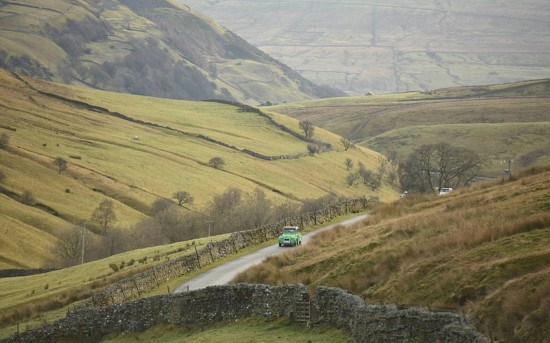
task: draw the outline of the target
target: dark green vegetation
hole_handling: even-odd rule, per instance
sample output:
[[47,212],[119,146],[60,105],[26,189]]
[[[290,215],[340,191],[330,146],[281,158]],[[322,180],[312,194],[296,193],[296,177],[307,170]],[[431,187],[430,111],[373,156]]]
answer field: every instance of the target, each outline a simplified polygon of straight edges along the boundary
[[450,309],[470,314],[477,320],[479,330],[501,342],[546,342],[550,334],[550,166],[527,169],[512,177],[478,184],[443,196],[429,195],[410,195],[393,203],[381,205],[362,223],[350,228],[342,227],[313,236],[308,244],[271,258],[240,275],[236,281],[275,284],[302,282],[312,288],[321,285],[340,287],[363,296],[366,301]]
[[102,342],[117,343],[135,342],[138,341],[170,343],[175,342],[179,343],[190,342],[208,343],[213,342],[253,342],[258,343],[267,342],[325,342],[330,343],[345,342],[349,342],[350,338],[345,333],[333,328],[321,328],[307,329],[303,327],[292,323],[288,319],[267,322],[260,319],[247,319],[231,324],[212,327],[197,328],[190,330],[185,330],[175,327],[158,327],[141,334],[132,334],[119,336],[106,339]]
[[398,162],[402,162],[420,145],[443,142],[472,150],[482,157],[486,164],[482,170],[482,175],[493,176],[502,175],[503,169],[508,168],[508,161],[512,160],[511,171],[538,163],[550,163],[550,80],[537,80],[500,85],[452,88],[426,92],[414,92],[388,95],[319,100],[271,107],[271,110],[290,115],[300,120],[308,120],[318,126],[338,134],[357,144],[379,152]]
[[[0,70],[0,109],[2,118],[0,133],[7,143],[0,151],[0,229],[0,268],[35,268],[49,265],[59,251],[58,242],[75,243],[61,248],[64,255],[80,262],[80,244],[84,227],[91,231],[86,237],[86,244],[92,246],[99,238],[106,239],[101,246],[110,254],[120,251],[117,246],[121,239],[135,243],[141,240],[154,244],[176,242],[190,237],[207,236],[210,226],[203,220],[214,220],[212,234],[227,233],[230,220],[203,217],[212,213],[227,214],[231,220],[249,218],[234,230],[251,228],[262,223],[270,212],[266,204],[280,207],[283,213],[292,213],[311,200],[334,194],[340,197],[354,197],[360,195],[377,195],[383,200],[395,199],[396,190],[386,182],[376,192],[364,185],[348,187],[345,180],[347,173],[344,163],[346,157],[364,163],[371,171],[377,168],[379,155],[363,148],[345,152],[337,149],[310,156],[308,150],[309,141],[300,135],[299,122],[286,116],[262,114],[252,108],[211,102],[193,102],[151,98],[57,85],[29,78],[22,79]],[[320,129],[315,131],[314,138],[337,147],[340,137]],[[178,206],[177,192],[187,192],[194,200]],[[174,229],[163,233],[167,241],[158,241],[154,227]],[[223,159],[224,165],[211,166],[210,161],[217,158]],[[167,202],[175,207],[165,212]],[[297,157],[286,159],[276,159],[280,156]],[[250,204],[256,205],[253,213]]]
[[177,0],[206,14],[272,56],[284,62],[317,84],[328,84],[355,95],[403,92],[414,90],[431,90],[446,87],[493,84],[546,77],[550,77],[550,28],[548,24],[550,9],[546,0],[501,0],[428,1],[412,0],[389,1],[359,0],[258,1],[236,0]]
[[0,2],[0,67],[9,69],[18,73],[50,80],[114,91],[168,98],[201,100],[217,98],[257,104],[267,101],[278,102],[303,100],[317,97],[318,91],[317,87],[282,63],[270,57],[213,21],[170,0],[148,1],[121,0],[104,1],[32,0]]

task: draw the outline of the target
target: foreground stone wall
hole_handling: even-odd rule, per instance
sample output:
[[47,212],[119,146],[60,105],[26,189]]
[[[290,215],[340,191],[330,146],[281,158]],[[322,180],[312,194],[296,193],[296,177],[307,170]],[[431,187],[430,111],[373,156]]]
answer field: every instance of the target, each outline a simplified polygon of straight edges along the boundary
[[142,294],[170,280],[181,276],[210,264],[227,255],[236,253],[243,248],[261,243],[279,236],[283,225],[297,225],[303,228],[310,227],[328,222],[341,215],[362,212],[373,203],[378,202],[378,198],[372,197],[362,197],[341,202],[324,209],[295,217],[287,218],[284,221],[252,230],[233,233],[227,239],[217,242],[211,242],[201,249],[197,249],[191,254],[172,260],[163,263],[143,272],[115,283],[100,291],[95,292],[85,303],[83,307],[93,307],[114,305],[136,298]]
[[338,288],[319,287],[316,292],[316,296],[314,302],[315,312],[321,322],[340,328],[352,334],[355,342],[383,343],[388,342],[454,342],[458,343],[479,342],[484,342],[483,338],[470,324],[466,318],[458,314],[450,312],[429,312],[419,308],[407,308],[401,309],[394,305],[368,305],[359,297],[348,293]]
[[[255,317],[270,319],[286,317],[294,320],[298,304],[308,297],[306,287],[302,285],[292,285],[276,287],[266,285],[238,284],[237,285],[215,286],[204,289],[184,293],[147,298],[112,306],[71,311],[65,318],[39,329],[26,331],[2,341],[6,343],[25,342],[99,342],[103,336],[114,333],[142,332],[154,326],[171,324],[181,326],[234,322],[241,319]],[[449,343],[484,342],[483,338],[472,328],[464,318],[452,313],[432,313],[419,309],[398,309],[394,306],[380,306],[366,305],[359,297],[351,295],[340,289],[320,287],[317,291],[311,306],[315,309],[316,317],[312,318],[311,325],[322,324],[331,325],[349,332],[355,342],[383,343],[406,342],[444,342]]]

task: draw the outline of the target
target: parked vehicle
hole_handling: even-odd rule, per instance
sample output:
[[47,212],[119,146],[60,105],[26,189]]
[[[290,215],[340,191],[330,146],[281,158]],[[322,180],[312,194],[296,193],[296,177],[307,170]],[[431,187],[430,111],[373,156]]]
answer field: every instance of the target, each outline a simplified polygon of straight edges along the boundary
[[285,226],[281,234],[278,239],[278,243],[280,247],[285,246],[297,246],[302,244],[302,236],[300,232],[299,231],[299,227],[295,226]]
[[438,194],[441,195],[445,195],[449,193],[454,189],[452,188],[441,188]]

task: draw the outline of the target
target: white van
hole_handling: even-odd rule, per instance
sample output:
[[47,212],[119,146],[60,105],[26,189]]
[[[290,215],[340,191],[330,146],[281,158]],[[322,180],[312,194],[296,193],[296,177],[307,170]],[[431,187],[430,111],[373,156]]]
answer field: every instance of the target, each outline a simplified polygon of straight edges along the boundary
[[454,189],[452,188],[441,188],[438,194],[441,195],[445,195],[452,191]]

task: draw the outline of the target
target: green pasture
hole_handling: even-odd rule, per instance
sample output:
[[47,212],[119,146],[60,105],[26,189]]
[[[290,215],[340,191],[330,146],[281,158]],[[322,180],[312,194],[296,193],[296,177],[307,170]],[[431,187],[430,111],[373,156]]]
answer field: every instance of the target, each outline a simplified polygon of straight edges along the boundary
[[526,164],[517,167],[523,167],[529,164],[544,163],[548,162],[548,131],[550,100],[548,93],[548,80],[535,80],[498,85],[448,88],[424,92],[414,92],[394,94],[317,100],[274,106],[269,110],[286,114],[300,120],[309,120],[321,127],[345,137],[358,144],[384,154],[395,151],[402,160],[419,145],[442,141],[474,150],[488,163],[483,172],[489,175],[498,175],[503,171],[499,161],[512,159]]
[[118,335],[113,335],[105,338],[102,342],[121,343],[144,341],[154,343],[170,343],[197,342],[201,343],[216,342],[252,342],[257,343],[266,342],[312,342],[327,343],[350,342],[351,338],[343,331],[330,327],[307,328],[293,323],[287,319],[267,320],[256,318],[250,318],[227,324],[220,324],[191,329],[174,326],[159,326],[142,333]]
[[550,157],[548,149],[550,145],[550,123],[500,123],[498,124],[467,124],[445,125],[413,126],[395,130],[389,132],[364,141],[359,144],[367,148],[386,153],[393,150],[397,152],[400,158],[405,158],[417,147],[423,144],[432,144],[436,142],[453,142],[454,145],[478,151],[482,148],[484,160],[487,164],[484,170],[494,175],[501,174],[503,169],[509,167],[501,165],[502,161],[511,159],[515,161],[514,169],[521,168],[525,166],[516,166],[527,153],[531,151],[547,152],[538,163],[544,164]]
[[[225,239],[229,235],[221,235],[196,240],[174,243],[168,245],[145,248],[119,254],[103,259],[46,273],[29,276],[8,278],[0,278],[0,309],[5,312],[25,304],[67,297],[73,293],[93,289],[98,285],[111,283],[122,275],[128,275],[143,269],[152,267],[158,263],[194,252],[195,248],[200,249],[209,242]],[[125,266],[115,273],[110,266],[112,264]],[[140,262],[143,258],[146,262]]]
[[[210,102],[193,102],[151,98],[64,86],[28,79],[32,86],[42,91],[121,113],[134,120],[149,122],[169,129],[136,123],[39,93],[3,73],[2,91],[6,96],[0,98],[0,104],[4,109],[1,131],[9,136],[9,149],[0,150],[0,169],[6,176],[1,185],[12,197],[2,197],[3,208],[18,208],[13,213],[2,211],[6,218],[14,217],[9,230],[23,238],[30,225],[45,230],[54,237],[59,237],[73,225],[88,221],[97,205],[104,200],[112,200],[117,217],[116,226],[127,230],[148,216],[150,205],[158,198],[170,199],[176,191],[189,191],[195,200],[187,209],[202,212],[214,196],[221,194],[229,188],[237,188],[250,195],[256,188],[260,188],[275,205],[290,201],[298,206],[301,200],[317,198],[333,192],[341,196],[352,197],[368,194],[390,199],[396,197],[396,190],[384,184],[375,194],[366,186],[348,187],[345,182],[347,172],[344,161],[348,158],[364,164],[373,171],[377,168],[378,154],[364,149],[354,149],[344,152],[338,136],[318,128],[314,133],[315,138],[333,145],[335,151],[297,159],[269,161],[199,138],[203,135],[239,149],[246,149],[272,156],[306,153],[308,142],[299,139],[254,112],[243,112],[236,106]],[[52,247],[50,237],[37,242],[38,247],[24,258],[12,252],[14,245],[0,253],[3,265],[40,267],[48,262],[44,252]],[[297,132],[301,132],[297,120],[271,112],[273,120]],[[56,225],[47,224],[50,213],[37,211],[25,219],[25,209],[35,209],[39,205],[57,213]],[[62,156],[68,163],[68,169],[60,174],[52,162]],[[226,162],[222,169],[211,168],[207,163],[214,157],[221,157]],[[24,192],[32,192],[33,204],[27,206],[18,202]]]

